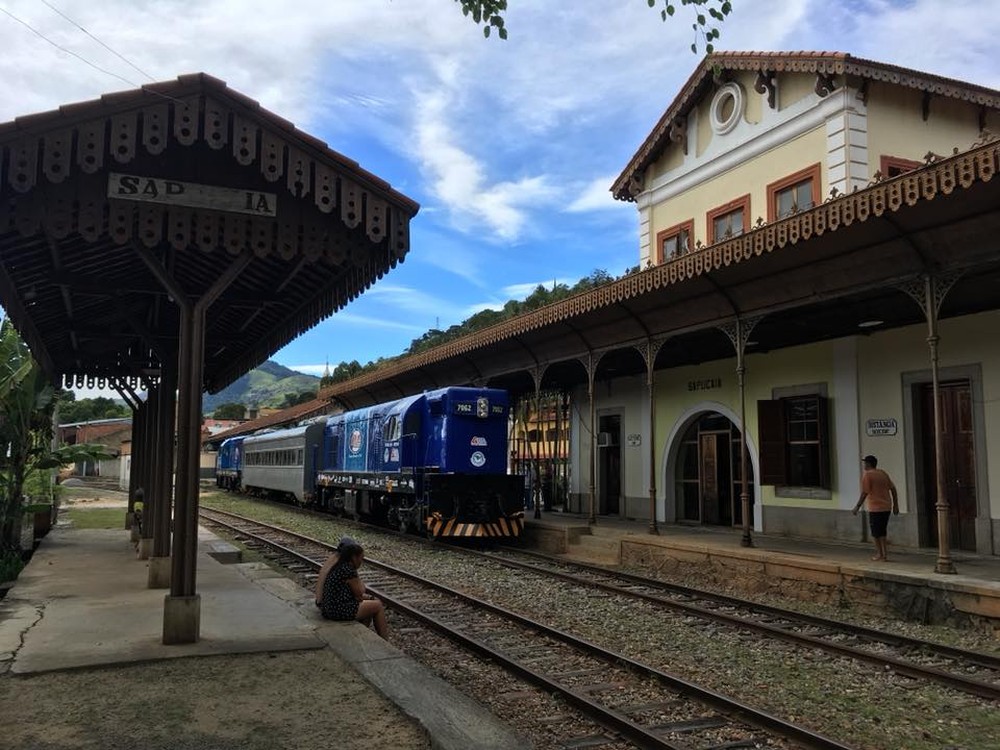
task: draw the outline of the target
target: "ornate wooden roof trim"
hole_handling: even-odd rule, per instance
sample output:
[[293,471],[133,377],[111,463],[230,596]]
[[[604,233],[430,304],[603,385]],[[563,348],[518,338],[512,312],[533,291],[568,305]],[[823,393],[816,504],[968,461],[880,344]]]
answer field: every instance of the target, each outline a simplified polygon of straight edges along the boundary
[[[229,150],[234,160],[243,166],[258,165],[264,180],[300,199],[309,196],[320,213],[340,220],[351,229],[362,228],[369,241],[376,244],[386,239],[395,257],[401,260],[409,250],[409,222],[419,209],[418,204],[354,162],[210,75],[194,74],[42,113],[22,117],[0,125],[0,193],[6,188],[19,197],[17,215],[9,218],[23,235],[33,234],[43,219],[55,238],[77,231],[91,242],[106,231],[118,245],[137,239],[151,248],[162,239],[167,211],[161,206],[94,198],[93,185],[73,193],[66,180],[77,172],[80,186],[103,169],[125,168],[141,150],[156,156],[172,144],[189,146],[202,141],[215,151]],[[322,256],[341,263],[349,249],[326,241],[320,224],[301,233],[287,220],[178,207],[169,208],[171,242],[205,248],[222,231],[222,244],[230,249],[241,248],[250,237],[255,254],[280,253],[284,258],[301,253],[314,260]],[[31,203],[36,187],[45,184],[58,195],[59,206],[45,218]],[[103,214],[110,213],[107,228],[102,223]],[[132,237],[133,226],[146,228]]]
[[770,224],[764,224],[738,237],[695,250],[678,258],[438,346],[425,352],[400,359],[378,369],[321,391],[320,398],[328,399],[376,384],[404,373],[504,341],[550,325],[680,283],[810,239],[909,206],[993,179],[1000,169],[1000,141],[993,141],[947,158],[929,155],[929,165],[891,179],[875,181],[867,187],[850,194],[835,197],[813,208]]
[[676,118],[685,116],[701,98],[707,87],[711,85],[716,68],[726,71],[802,72],[826,75],[847,75],[894,84],[995,109],[1000,109],[1000,91],[978,85],[837,52],[721,52],[707,55],[695,70],[611,187],[615,199],[626,201],[636,200],[629,189],[630,183],[657,158],[670,139],[670,129]]
[[[210,75],[195,74],[0,123],[0,235],[33,243],[74,243],[77,236],[90,246],[154,248],[165,243],[197,260],[218,263],[249,248],[260,258],[326,264],[331,283],[316,287],[273,328],[236,355],[217,364],[205,384],[214,391],[268,358],[276,350],[343,307],[405,258],[409,248],[409,222],[420,206],[354,162]],[[277,195],[278,207],[269,216],[108,198],[107,172],[126,172],[135,160],[197,146],[225,156],[252,175],[258,169],[261,180],[249,179]],[[19,305],[17,292],[0,266],[0,285],[12,316],[52,376],[103,383],[122,374],[114,363],[97,369],[77,363],[78,372],[55,367],[46,357],[45,343]]]

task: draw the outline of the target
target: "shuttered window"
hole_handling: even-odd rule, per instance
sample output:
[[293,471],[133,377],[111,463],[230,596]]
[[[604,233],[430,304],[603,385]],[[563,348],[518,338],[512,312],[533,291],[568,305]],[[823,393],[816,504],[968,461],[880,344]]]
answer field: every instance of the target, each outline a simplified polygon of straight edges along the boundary
[[807,395],[758,402],[758,418],[762,484],[780,487],[798,487],[830,489],[829,407],[827,398],[817,395]]

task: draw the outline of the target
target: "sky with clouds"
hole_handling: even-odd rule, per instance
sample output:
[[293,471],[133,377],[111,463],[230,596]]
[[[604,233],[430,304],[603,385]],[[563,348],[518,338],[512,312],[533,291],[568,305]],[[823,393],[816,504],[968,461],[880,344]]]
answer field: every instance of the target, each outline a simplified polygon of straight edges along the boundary
[[[1,7],[107,72],[101,72],[57,49],[0,11],[0,121],[143,83],[198,71],[210,73],[327,142],[422,204],[412,227],[412,251],[404,263],[345,310],[305,334],[275,356],[280,363],[319,374],[325,361],[367,360],[398,353],[428,328],[449,326],[480,310],[529,293],[538,284],[575,280],[599,267],[617,275],[639,261],[635,206],[611,200],[609,186],[699,61],[688,48],[695,35],[684,9],[666,24],[645,0],[510,0],[507,41],[484,38],[453,0],[298,0],[294,3],[247,0],[46,0],[0,0]],[[838,50],[1000,88],[1000,69],[994,55],[1000,20],[981,0],[841,0],[733,0],[734,12],[722,27],[721,48],[755,50]],[[134,63],[135,70],[57,14],[51,4]]]

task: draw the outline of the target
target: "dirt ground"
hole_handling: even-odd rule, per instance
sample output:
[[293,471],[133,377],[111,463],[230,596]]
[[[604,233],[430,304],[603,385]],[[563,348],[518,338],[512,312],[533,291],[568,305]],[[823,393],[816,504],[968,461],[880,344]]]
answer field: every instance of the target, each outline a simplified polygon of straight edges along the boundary
[[174,659],[153,663],[26,676],[0,676],[0,746],[26,750],[62,750],[68,748],[168,750],[304,750],[338,748],[422,749],[430,746],[425,734],[328,649],[294,652]]
[[126,508],[128,501],[128,493],[118,491],[71,486],[63,488],[60,502],[63,507],[92,508]]

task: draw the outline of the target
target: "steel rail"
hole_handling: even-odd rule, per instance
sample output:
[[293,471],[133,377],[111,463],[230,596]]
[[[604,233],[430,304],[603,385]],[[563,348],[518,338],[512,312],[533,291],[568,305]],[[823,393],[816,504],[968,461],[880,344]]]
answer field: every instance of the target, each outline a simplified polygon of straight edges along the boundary
[[[640,676],[651,677],[677,692],[757,726],[819,750],[849,750],[850,746],[779,718],[729,697],[633,659],[561,630],[388,564],[366,557],[366,562],[374,567],[457,599],[474,607],[497,615],[614,664],[625,666]],[[644,747],[646,741],[656,743],[648,746],[670,748],[675,747],[618,713],[602,706],[461,632],[412,607],[373,586],[367,586],[389,605],[492,658],[510,666],[518,673],[548,689],[556,690],[576,705],[600,712],[599,723],[610,722],[610,726]],[[202,513],[203,517],[236,533],[252,538],[317,567],[322,563],[251,531],[204,514],[206,510],[332,551],[335,546],[312,537],[226,511],[205,508]]]
[[[487,553],[474,552],[507,567],[550,577],[625,597],[639,599],[686,614],[741,629],[754,631],[789,642],[802,644],[838,655],[887,667],[907,677],[930,680],[987,699],[1000,700],[1000,684],[987,682],[933,667],[831,641],[812,635],[792,631],[769,623],[714,610],[701,606],[578,576]],[[831,634],[842,631],[861,637],[869,637],[870,629],[818,618],[747,602],[740,604],[719,602],[728,606],[734,606],[788,621],[790,625],[806,625],[836,629]],[[590,572],[624,580],[653,589],[664,589],[663,582],[553,558],[546,558],[549,562],[567,567],[579,566]],[[986,668],[1000,669],[1000,658],[954,649],[959,655],[935,651],[938,655],[963,659]],[[897,646],[920,648],[926,647],[926,642],[901,636],[896,643],[880,636],[879,642]],[[714,600],[714,595],[709,594],[704,599]]]
[[[623,596],[642,600],[693,616],[831,653],[889,668],[911,679],[923,679],[990,700],[1000,700],[1000,683],[990,683],[936,667],[923,665],[895,657],[789,630],[772,624],[714,610],[695,604],[670,599],[539,567],[523,562],[437,540],[433,543],[463,554],[488,559],[498,564],[521,569]],[[841,634],[900,649],[912,649],[958,662],[1000,672],[1000,656],[973,651],[908,636],[888,633],[868,627],[788,609],[578,561],[560,558],[533,550],[505,548],[504,553],[532,557],[557,566],[573,568],[642,586],[745,610],[755,614],[787,621],[790,626],[810,626],[830,631],[828,635]],[[361,521],[339,519],[419,543],[421,538]],[[328,513],[295,507],[295,512],[329,518]]]

